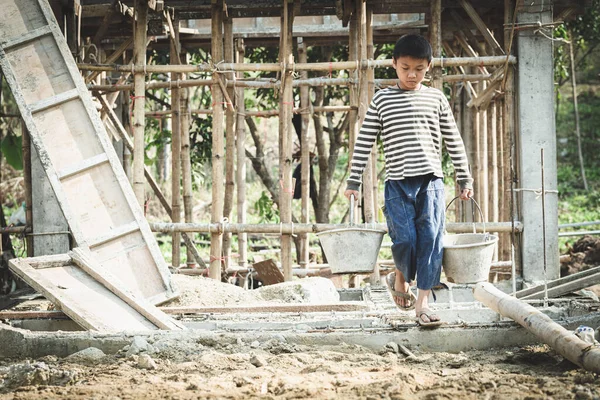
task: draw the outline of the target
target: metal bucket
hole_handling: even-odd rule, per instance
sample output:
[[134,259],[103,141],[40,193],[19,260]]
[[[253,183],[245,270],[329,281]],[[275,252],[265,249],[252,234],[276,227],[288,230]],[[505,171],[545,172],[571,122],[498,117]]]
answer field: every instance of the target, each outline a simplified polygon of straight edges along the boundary
[[352,196],[351,200],[350,215],[351,227],[338,229],[322,232],[317,234],[330,267],[333,274],[363,273],[372,273],[376,265],[380,248],[385,232],[381,230],[353,227],[353,221],[354,199]]
[[[484,222],[483,233],[475,233],[475,226],[474,233],[464,234],[445,235],[443,241],[444,241],[443,268],[448,282],[466,284],[488,281],[490,268],[493,257],[495,247],[498,240],[497,236],[485,232],[485,224]],[[478,208],[483,222],[483,214],[476,201],[471,199]],[[455,197],[448,205],[447,209],[453,201],[459,197]]]

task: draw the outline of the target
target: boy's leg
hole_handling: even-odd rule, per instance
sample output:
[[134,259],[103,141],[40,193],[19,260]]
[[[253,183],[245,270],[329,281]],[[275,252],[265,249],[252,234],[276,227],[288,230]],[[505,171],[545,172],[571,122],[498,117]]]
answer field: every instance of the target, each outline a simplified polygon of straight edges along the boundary
[[424,181],[417,199],[416,210],[417,216],[416,220],[417,244],[416,255],[418,296],[415,309],[418,317],[425,323],[439,321],[439,317],[432,313],[422,314],[421,312],[428,309],[428,301],[431,288],[439,284],[442,266],[443,244],[443,235],[445,219],[445,208],[443,179],[434,177]]
[[[416,273],[415,263],[416,259],[416,232],[414,224],[415,216],[415,209],[414,205],[416,196],[410,196],[410,190],[407,190],[405,180],[401,181],[388,181],[385,185],[385,215],[388,227],[388,232],[392,241],[392,253],[396,268],[396,274],[394,288],[397,291],[407,293],[409,289],[411,280],[414,280]],[[395,298],[398,305],[406,308],[409,299]]]

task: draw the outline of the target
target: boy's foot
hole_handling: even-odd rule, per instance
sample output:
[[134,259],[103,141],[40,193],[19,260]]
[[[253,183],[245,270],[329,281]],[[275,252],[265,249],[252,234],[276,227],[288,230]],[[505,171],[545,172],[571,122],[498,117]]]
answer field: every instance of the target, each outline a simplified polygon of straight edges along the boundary
[[403,310],[410,310],[414,309],[416,301],[416,297],[410,289],[409,283],[405,282],[400,290],[396,284],[396,272],[390,272],[386,277],[386,281],[388,288],[397,307]]
[[416,313],[417,317],[417,322],[421,327],[428,328],[438,327],[443,324],[439,316],[431,310],[427,308],[425,308]]

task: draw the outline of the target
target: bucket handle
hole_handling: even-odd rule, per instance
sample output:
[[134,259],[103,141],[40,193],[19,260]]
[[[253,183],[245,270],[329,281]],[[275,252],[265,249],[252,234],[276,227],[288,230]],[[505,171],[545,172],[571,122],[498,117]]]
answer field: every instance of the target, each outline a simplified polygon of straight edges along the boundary
[[[484,235],[486,233],[485,222],[484,216],[481,209],[479,205],[473,197],[472,197],[468,200],[471,200],[476,206],[479,212],[483,226],[483,231]],[[460,198],[460,196],[456,196],[450,201],[446,207],[445,211],[447,212],[448,209],[452,203],[456,200]],[[475,222],[473,222],[473,233],[476,233]]]

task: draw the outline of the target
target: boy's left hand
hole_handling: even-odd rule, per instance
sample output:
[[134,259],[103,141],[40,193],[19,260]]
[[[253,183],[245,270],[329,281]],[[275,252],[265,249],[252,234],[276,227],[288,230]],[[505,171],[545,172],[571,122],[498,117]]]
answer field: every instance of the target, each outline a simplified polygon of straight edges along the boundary
[[475,192],[471,189],[462,189],[460,194],[460,198],[463,200],[468,200],[473,197],[474,193]]

